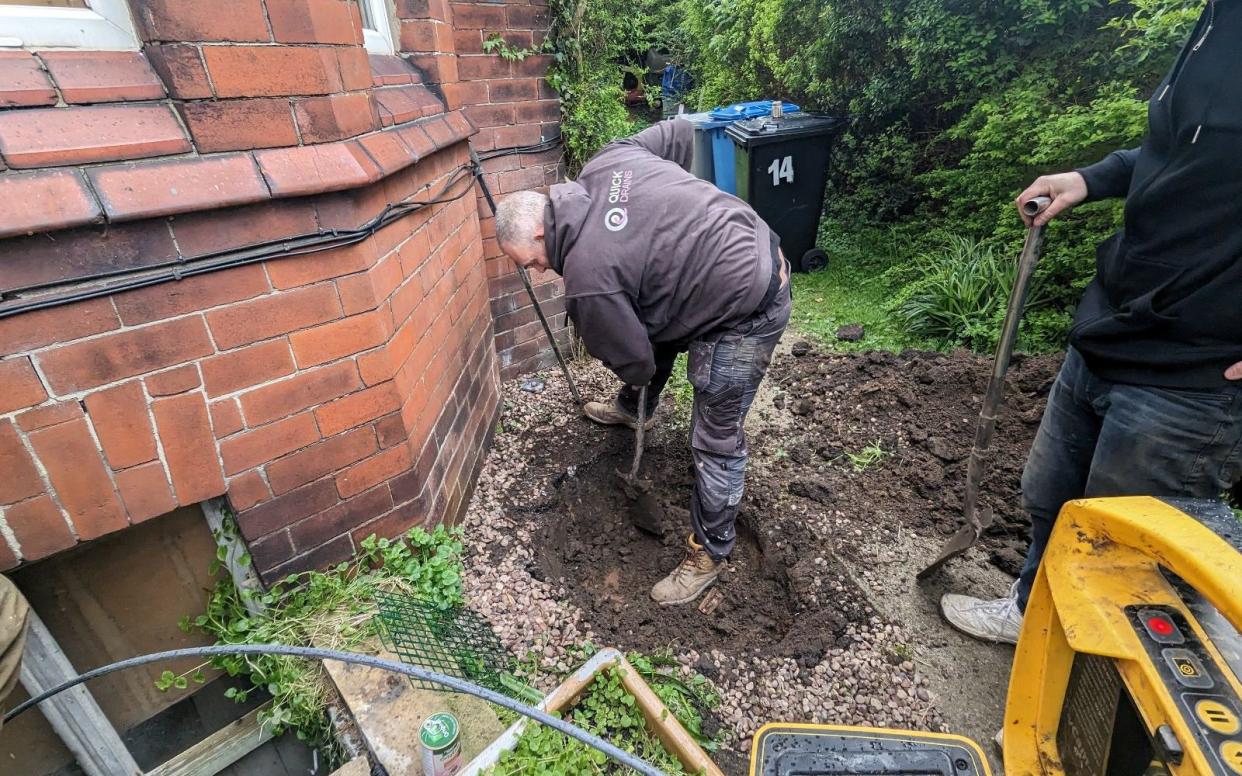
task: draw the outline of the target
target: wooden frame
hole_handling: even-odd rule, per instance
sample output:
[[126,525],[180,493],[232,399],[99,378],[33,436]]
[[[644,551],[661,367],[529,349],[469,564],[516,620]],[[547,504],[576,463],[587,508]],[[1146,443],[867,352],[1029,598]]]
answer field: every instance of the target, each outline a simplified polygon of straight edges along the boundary
[[[636,670],[617,649],[607,648],[598,653],[563,682],[536,707],[548,713],[560,712],[572,706],[604,669],[620,668],[623,687],[634,697],[650,731],[658,737],[665,748],[683,764],[687,772],[704,774],[708,776],[725,776],[722,772],[668,709]],[[466,765],[458,776],[479,776],[498,761],[502,753],[513,748],[531,720],[525,716],[506,730],[504,734]]]
[[[39,707],[55,732],[73,754],[79,765],[89,776],[138,776],[143,773],[85,685],[79,685],[43,702]],[[21,683],[32,697],[76,676],[76,671],[36,612],[32,608],[28,614],[28,632],[20,670]]]
[[6,47],[49,48],[86,48],[94,50],[136,50],[139,46],[134,26],[126,0],[88,0],[88,8],[74,8],[14,5],[0,5],[0,50]]

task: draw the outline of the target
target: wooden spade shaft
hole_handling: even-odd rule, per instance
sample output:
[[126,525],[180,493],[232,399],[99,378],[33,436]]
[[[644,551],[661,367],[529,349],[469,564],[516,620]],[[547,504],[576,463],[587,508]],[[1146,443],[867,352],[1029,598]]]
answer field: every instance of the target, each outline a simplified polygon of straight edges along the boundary
[[[1004,396],[1005,382],[1034,271],[1042,250],[1044,226],[1032,226],[1028,230],[1018,265],[993,363],[993,368],[985,394],[968,463],[966,489],[963,507],[965,523],[944,545],[935,561],[917,574],[917,578],[922,579],[971,546],[992,522],[993,514],[990,509],[978,510],[979,493],[999,409]],[[1047,207],[1049,201],[1042,197],[1023,203],[1023,212],[1032,217]]]

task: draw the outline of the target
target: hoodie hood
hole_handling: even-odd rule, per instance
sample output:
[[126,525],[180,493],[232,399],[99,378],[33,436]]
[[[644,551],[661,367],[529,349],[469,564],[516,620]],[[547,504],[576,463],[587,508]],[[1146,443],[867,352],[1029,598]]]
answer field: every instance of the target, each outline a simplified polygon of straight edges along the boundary
[[550,266],[559,275],[564,275],[565,256],[569,254],[577,243],[581,227],[585,223],[591,204],[591,199],[585,188],[574,181],[551,186],[549,192],[549,203],[544,216],[544,239]]

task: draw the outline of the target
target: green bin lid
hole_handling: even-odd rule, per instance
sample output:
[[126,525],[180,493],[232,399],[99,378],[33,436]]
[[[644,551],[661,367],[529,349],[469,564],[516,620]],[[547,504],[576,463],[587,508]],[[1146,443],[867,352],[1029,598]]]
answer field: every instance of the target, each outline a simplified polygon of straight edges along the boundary
[[439,751],[452,745],[458,736],[458,722],[452,714],[445,712],[440,712],[432,715],[425,720],[420,728],[419,736],[421,743],[431,751]]
[[816,135],[831,136],[840,132],[845,127],[845,121],[840,118],[802,113],[796,113],[779,118],[763,117],[733,123],[726,130],[726,134],[737,144],[745,148],[755,147]]

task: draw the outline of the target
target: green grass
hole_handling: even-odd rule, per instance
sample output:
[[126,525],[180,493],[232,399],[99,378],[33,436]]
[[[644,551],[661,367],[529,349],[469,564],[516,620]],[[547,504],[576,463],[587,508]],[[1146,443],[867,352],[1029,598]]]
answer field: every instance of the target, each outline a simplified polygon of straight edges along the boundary
[[[872,231],[848,237],[822,233],[819,241],[830,257],[828,267],[820,272],[808,274],[796,273],[793,278],[793,310],[790,326],[817,339],[833,349],[847,351],[884,350],[898,352],[906,348],[926,346],[910,337],[886,308],[894,293],[880,275],[902,254],[901,243],[891,233]],[[858,323],[865,327],[865,337],[859,342],[845,342],[836,338],[838,327]]]

